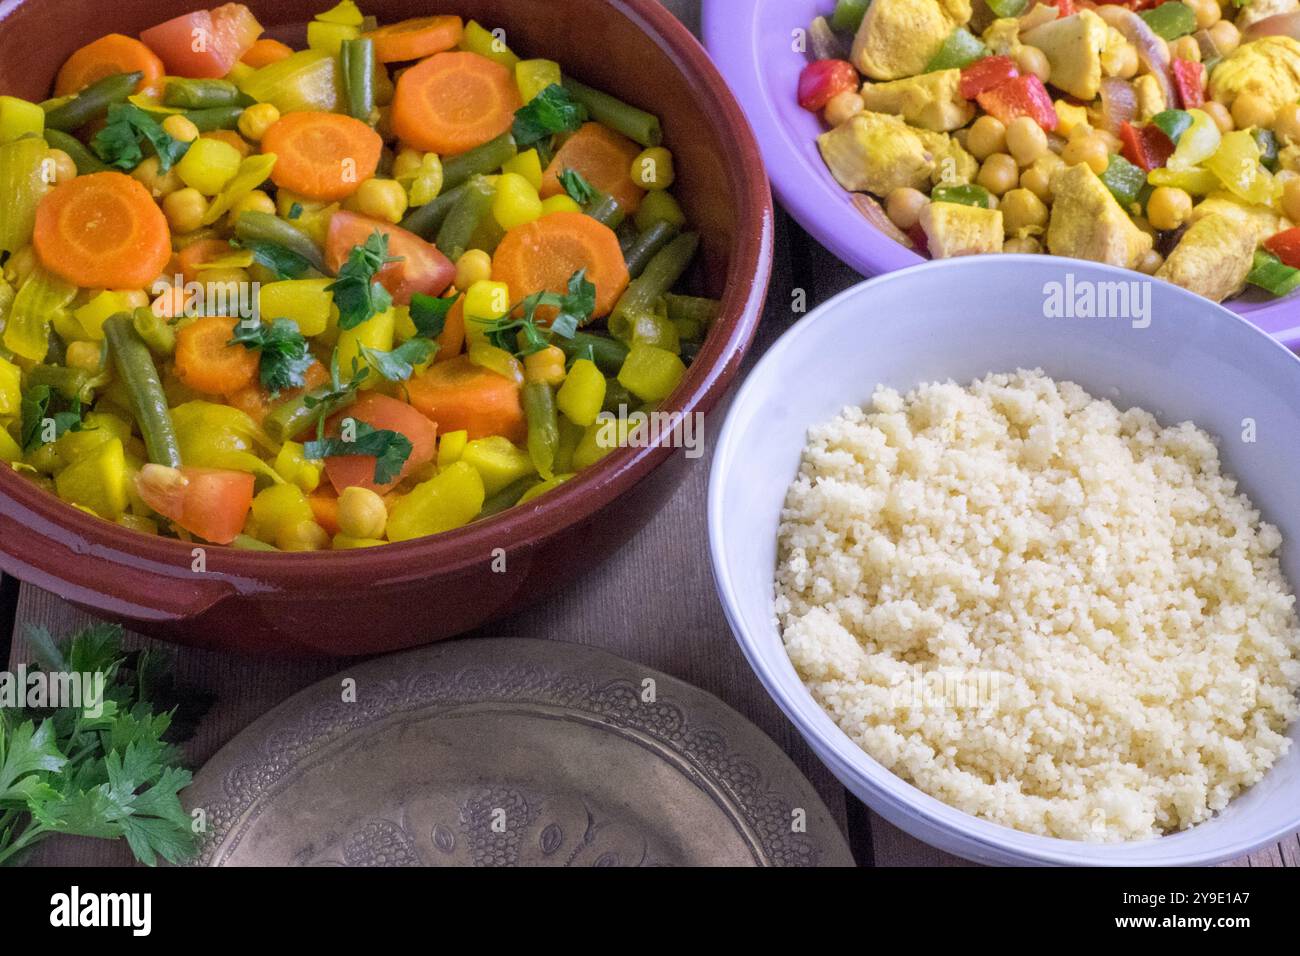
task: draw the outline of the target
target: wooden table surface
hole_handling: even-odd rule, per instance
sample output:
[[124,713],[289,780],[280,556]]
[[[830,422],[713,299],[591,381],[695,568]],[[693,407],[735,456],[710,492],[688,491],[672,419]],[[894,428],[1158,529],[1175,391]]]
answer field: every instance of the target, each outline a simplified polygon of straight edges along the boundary
[[[808,776],[847,835],[859,864],[881,866],[969,865],[905,835],[861,804],[819,763],[755,678],[729,631],[714,590],[705,537],[705,497],[709,455],[694,461],[683,483],[659,516],[607,563],[543,605],[465,636],[511,636],[558,639],[594,645],[662,670],[712,692],[768,733]],[[174,653],[179,679],[215,693],[216,701],[185,750],[197,768],[235,734],[273,706],[313,682],[346,669],[346,661],[266,661],[180,648]],[[750,366],[798,317],[792,307],[801,289],[810,308],[860,280],[782,213],[778,215],[776,258],[765,316],[747,362]],[[23,636],[27,625],[40,625],[59,637],[87,624],[91,618],[52,594],[9,578],[0,582],[0,660],[7,656],[11,667],[31,659]],[[131,863],[125,846],[90,839],[57,837],[45,842],[30,862],[48,865],[121,865]],[[1280,843],[1226,865],[1244,866],[1300,866],[1300,839],[1295,833]],[[700,0],[662,0],[696,31]],[[661,576],[647,570],[672,568],[673,599],[665,602]],[[712,439],[721,425],[724,407],[709,417],[705,439]],[[133,646],[148,640],[131,636]]]

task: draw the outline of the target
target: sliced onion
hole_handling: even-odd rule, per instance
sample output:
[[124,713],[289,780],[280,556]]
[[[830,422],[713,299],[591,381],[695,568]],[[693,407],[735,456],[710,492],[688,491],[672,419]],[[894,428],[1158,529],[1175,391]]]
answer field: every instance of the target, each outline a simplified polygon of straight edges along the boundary
[[1060,9],[1050,3],[1039,2],[1019,17],[1019,32],[1023,33],[1045,23],[1054,21],[1060,14]]
[[1140,63],[1155,79],[1160,86],[1167,108],[1175,108],[1178,102],[1169,76],[1170,60],[1167,44],[1155,34],[1141,17],[1129,10],[1113,6],[1107,6],[1105,19],[1125,36],[1136,47]]
[[1102,81],[1100,94],[1101,98],[1101,119],[1107,131],[1117,136],[1125,123],[1132,122],[1137,114],[1138,108],[1136,91],[1129,83],[1116,77],[1108,77]]
[[878,201],[869,195],[861,193],[852,193],[851,198],[855,206],[869,222],[888,237],[910,249],[915,249],[915,245],[908,235],[902,231],[894,224]]
[[1288,36],[1294,39],[1300,40],[1300,10],[1288,13],[1279,14],[1262,19],[1251,24],[1243,30],[1243,40],[1252,40],[1267,36]]

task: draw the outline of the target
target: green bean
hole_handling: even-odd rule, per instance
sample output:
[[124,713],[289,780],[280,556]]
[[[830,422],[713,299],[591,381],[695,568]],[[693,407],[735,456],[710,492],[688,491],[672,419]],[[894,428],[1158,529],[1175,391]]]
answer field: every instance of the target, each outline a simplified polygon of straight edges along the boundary
[[601,410],[622,416],[636,407],[638,400],[615,378],[609,378],[607,381],[605,397]]
[[103,329],[118,375],[124,383],[130,397],[131,409],[144,440],[150,462],[179,468],[182,463],[179,446],[166,397],[152,356],[147,346],[134,329],[132,314],[119,313],[104,321]]
[[706,328],[712,325],[720,311],[720,302],[715,299],[669,293],[663,297],[669,318],[676,322],[682,321],[695,322]]
[[467,182],[475,176],[493,173],[500,169],[505,163],[517,155],[518,149],[513,136],[507,132],[473,149],[447,159],[443,160],[443,192]]
[[325,272],[324,259],[320,249],[303,233],[289,223],[270,213],[250,211],[240,215],[235,227],[236,236],[241,240],[264,242],[280,246],[304,259],[320,272]]
[[660,310],[652,312],[629,313],[630,323],[627,340],[634,344],[642,344],[654,346],[676,354],[680,352],[680,338],[677,326]]
[[109,166],[101,161],[82,144],[80,140],[69,134],[55,129],[46,129],[42,135],[49,147],[61,150],[73,160],[79,175],[86,175],[110,170]]
[[435,244],[441,252],[454,262],[471,246],[471,242],[477,229],[486,216],[491,215],[491,209],[496,193],[495,187],[484,177],[478,176],[468,182],[465,191],[451,209],[437,234]]
[[36,364],[29,370],[26,377],[29,386],[47,386],[55,390],[64,398],[70,401],[75,400],[86,402],[93,398],[93,392],[90,385],[92,375],[84,369],[67,367],[62,365]]
[[176,338],[174,329],[168,324],[167,320],[157,314],[150,307],[139,307],[132,313],[132,327],[153,353],[161,357],[171,356],[175,349]]
[[516,505],[521,497],[539,481],[533,476],[528,476],[514,482],[495,494],[486,499],[476,520],[486,518],[506,510]]
[[162,103],[168,107],[190,109],[203,109],[237,105],[240,97],[240,91],[234,83],[224,79],[205,79],[169,78],[166,83]]
[[639,234],[624,254],[630,278],[634,279],[641,275],[652,258],[670,241],[678,234],[679,230],[677,226],[661,219]]
[[69,132],[105,115],[111,105],[125,101],[133,92],[143,77],[141,71],[123,74],[116,74],[97,81],[84,89],[72,99],[48,112],[45,118],[45,128]]
[[275,552],[280,550],[272,545],[251,536],[242,533],[237,535],[231,543],[231,547],[243,550],[271,552]]
[[613,376],[618,374],[628,354],[628,347],[621,342],[606,336],[580,332],[576,332],[571,338],[556,336],[552,339],[552,343],[561,349],[569,359],[587,357],[589,350],[591,358],[604,374]]
[[699,246],[699,235],[695,233],[684,233],[668,243],[651,259],[640,276],[631,281],[607,321],[612,336],[626,342],[630,339],[634,317],[639,313],[653,313],[659,300],[675,285],[690,264]]
[[554,464],[559,443],[559,426],[554,392],[551,386],[544,382],[531,382],[524,385],[523,403],[527,425],[527,447],[531,461],[543,479],[548,480],[554,476]]
[[354,118],[368,123],[375,104],[373,84],[375,59],[373,41],[367,37],[344,41],[340,49],[340,62],[347,113]]
[[435,237],[450,211],[463,195],[467,187],[461,185],[449,190],[445,190],[428,203],[412,209],[399,225],[408,231],[416,233],[427,240]]
[[280,443],[293,439],[311,427],[319,418],[328,416],[352,404],[356,398],[355,392],[350,390],[342,395],[334,395],[332,385],[327,385],[290,400],[271,411],[264,419],[263,427],[273,440]]
[[225,106],[205,109],[196,109],[187,111],[183,114],[192,122],[200,132],[210,132],[216,130],[229,130],[237,128],[239,120],[244,110],[244,106]]
[[659,119],[654,115],[634,107],[607,94],[587,86],[566,76],[562,83],[574,100],[582,104],[593,119],[646,147],[659,146],[662,141],[662,131]]
[[615,231],[623,222],[625,218],[625,212],[621,204],[610,195],[601,191],[596,191],[591,200],[584,208],[583,212],[605,225]]

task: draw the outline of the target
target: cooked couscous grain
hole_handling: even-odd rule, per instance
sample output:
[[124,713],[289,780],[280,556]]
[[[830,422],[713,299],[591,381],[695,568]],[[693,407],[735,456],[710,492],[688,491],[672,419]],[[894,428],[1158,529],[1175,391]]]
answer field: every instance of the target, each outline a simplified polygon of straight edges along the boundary
[[1283,732],[1299,711],[1300,637],[1291,589],[1279,569],[1281,537],[1223,472],[1214,440],[1189,422],[1165,428],[1141,408],[1125,411],[1038,371],[991,375],[965,389],[953,383],[924,385],[906,396],[878,388],[870,408],[851,408],[811,433],[780,523],[775,609],[789,656],[813,695],[850,737],[884,766],[951,806],[1020,830],[1078,840],[1115,841],[1152,837],[1203,821],[1260,778],[1289,746]]

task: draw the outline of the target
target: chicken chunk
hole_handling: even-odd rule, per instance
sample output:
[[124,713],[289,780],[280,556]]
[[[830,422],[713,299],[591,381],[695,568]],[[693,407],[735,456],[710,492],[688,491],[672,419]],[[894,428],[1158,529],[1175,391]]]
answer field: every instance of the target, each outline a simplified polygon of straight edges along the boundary
[[1288,36],[1277,35],[1264,37],[1241,45],[1217,65],[1210,74],[1210,93],[1212,98],[1230,107],[1239,94],[1249,92],[1259,96],[1275,109],[1300,98],[1300,42]]
[[893,80],[921,73],[955,28],[966,23],[972,15],[971,0],[873,0],[854,39],[851,55],[852,62],[864,75],[876,80]]
[[1253,233],[1227,216],[1215,213],[1198,220],[1189,227],[1167,259],[1157,271],[1156,276],[1218,302],[1241,290],[1251,269],[1256,243]]
[[919,217],[919,222],[926,236],[928,248],[934,259],[1001,251],[1003,242],[1003,218],[1000,210],[947,202],[933,202],[923,207]]
[[1019,38],[1020,22],[1018,18],[997,18],[984,30],[981,39],[994,55],[1013,56],[1023,45]]
[[1091,10],[1085,9],[1075,14],[1045,23],[1026,31],[1023,37],[1024,42],[1042,49],[1049,62],[1052,85],[1082,100],[1090,101],[1099,94],[1102,76],[1102,55],[1110,43],[1109,29],[1105,21]]
[[1133,82],[1134,89],[1136,96],[1139,119],[1145,122],[1167,108],[1164,93],[1160,83],[1151,74],[1144,74],[1137,77]]
[[1153,237],[1138,228],[1090,167],[1084,163],[1063,168],[1054,175],[1051,182],[1053,201],[1046,239],[1049,251],[1053,254],[1134,268],[1145,253],[1153,247]]
[[1248,204],[1226,191],[1213,192],[1194,207],[1190,219],[1192,223],[1211,215],[1221,215],[1233,221],[1253,236],[1256,244],[1268,237],[1291,226],[1290,221],[1267,207]]
[[979,162],[955,139],[946,133],[920,129],[916,129],[916,133],[933,158],[933,166],[930,176],[932,185],[957,185],[971,183],[979,171]]
[[935,159],[915,130],[907,126],[898,116],[867,111],[854,116],[838,127],[821,135],[818,144],[824,161],[842,187],[850,191],[866,191],[883,196],[896,187],[907,186],[920,189],[928,186]]
[[934,131],[950,131],[962,127],[974,117],[974,107],[959,94],[961,72],[958,68],[927,73],[890,82],[865,84],[861,94],[868,110],[900,115],[910,124]]

